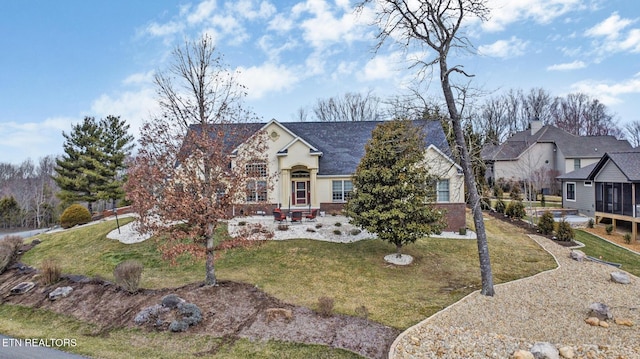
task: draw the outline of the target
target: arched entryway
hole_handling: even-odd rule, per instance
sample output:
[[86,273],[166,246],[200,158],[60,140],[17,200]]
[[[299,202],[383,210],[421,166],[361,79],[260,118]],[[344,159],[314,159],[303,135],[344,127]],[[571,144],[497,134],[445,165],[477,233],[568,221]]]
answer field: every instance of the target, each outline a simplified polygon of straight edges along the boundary
[[305,206],[310,205],[311,201],[311,187],[310,172],[306,167],[298,166],[291,169],[291,199],[292,205],[297,206]]

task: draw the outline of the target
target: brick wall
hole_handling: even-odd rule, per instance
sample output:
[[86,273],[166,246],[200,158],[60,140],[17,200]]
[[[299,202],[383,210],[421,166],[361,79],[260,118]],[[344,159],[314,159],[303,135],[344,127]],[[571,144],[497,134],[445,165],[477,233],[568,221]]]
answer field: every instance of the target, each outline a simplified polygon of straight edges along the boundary
[[446,216],[447,226],[445,231],[450,231],[457,232],[461,228],[466,227],[465,207],[465,203],[440,203],[435,205],[436,207],[441,209],[446,210]]

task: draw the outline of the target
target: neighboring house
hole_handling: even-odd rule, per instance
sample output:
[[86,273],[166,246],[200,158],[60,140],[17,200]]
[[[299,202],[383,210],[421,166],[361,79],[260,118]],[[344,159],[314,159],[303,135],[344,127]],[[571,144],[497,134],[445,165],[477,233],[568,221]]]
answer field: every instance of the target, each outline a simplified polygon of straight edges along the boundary
[[613,225],[616,226],[616,221],[624,221],[631,224],[633,238],[637,238],[637,228],[640,221],[640,151],[606,153],[598,162],[586,167],[557,177],[562,182],[563,196],[563,207],[576,209],[581,213],[594,218],[598,223],[604,218],[611,219]]
[[[371,139],[372,130],[381,122],[377,121],[347,122],[280,122],[273,120],[267,123],[226,124],[221,126],[239,126],[243,129],[234,133],[245,133],[241,138],[229,139],[229,149],[234,157],[242,156],[243,143],[259,138],[268,142],[268,149],[262,158],[257,158],[246,167],[257,176],[247,184],[247,200],[237,205],[233,212],[246,214],[263,211],[270,215],[274,208],[309,210],[316,209],[329,213],[341,211],[353,190],[352,177],[365,151],[365,145]],[[425,162],[439,179],[435,186],[437,197],[436,206],[447,211],[448,230],[457,230],[465,225],[464,181],[461,169],[451,158],[451,152],[439,121],[418,120],[412,122],[425,136]],[[190,130],[198,132],[198,125],[193,125]],[[251,135],[262,132],[262,137]]]
[[607,152],[632,151],[631,145],[625,140],[618,140],[612,136],[576,136],[550,125],[542,126],[542,121],[535,120],[530,123],[530,129],[516,133],[507,139],[503,144],[494,146],[486,146],[482,151],[482,157],[487,165],[486,175],[490,184],[499,179],[519,181],[526,180],[532,181],[536,189],[543,189],[545,193],[552,192],[556,177],[585,167],[597,162]]

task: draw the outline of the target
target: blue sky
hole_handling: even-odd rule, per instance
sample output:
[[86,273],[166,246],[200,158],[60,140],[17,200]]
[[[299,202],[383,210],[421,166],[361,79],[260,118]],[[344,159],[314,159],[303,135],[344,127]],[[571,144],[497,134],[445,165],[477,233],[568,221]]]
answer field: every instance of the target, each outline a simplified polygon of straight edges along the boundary
[[[394,48],[385,46],[375,55],[372,51],[375,29],[369,26],[372,13],[353,14],[354,0],[311,0],[163,1],[3,0],[0,6],[0,162],[18,163],[28,158],[35,160],[45,155],[62,153],[62,131],[68,131],[85,116],[119,115],[130,123],[135,135],[141,123],[157,110],[154,90],[151,81],[154,72],[165,68],[171,50],[188,38],[193,39],[204,33],[211,34],[229,66],[240,70],[242,81],[248,88],[247,104],[264,120],[292,121],[298,108],[313,105],[317,99],[340,95],[346,92],[369,92],[381,97],[401,93],[414,76],[407,68],[406,55]],[[461,64],[475,76],[473,85],[491,95],[511,89],[540,87],[559,97],[574,92],[583,92],[604,102],[622,124],[639,119],[640,85],[640,9],[633,0],[487,0],[492,12],[489,22],[469,22],[466,32],[477,49],[478,55],[450,58],[450,65]],[[432,96],[441,96],[435,83],[430,86]]]

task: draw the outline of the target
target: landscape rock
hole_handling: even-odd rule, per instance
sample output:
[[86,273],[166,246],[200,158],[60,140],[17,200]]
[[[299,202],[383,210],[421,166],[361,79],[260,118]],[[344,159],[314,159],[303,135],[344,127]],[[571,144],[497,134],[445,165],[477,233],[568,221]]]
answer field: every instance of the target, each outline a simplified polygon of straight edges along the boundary
[[632,320],[624,318],[616,318],[615,321],[616,324],[619,325],[631,327],[635,324],[634,323]]
[[66,287],[59,287],[54,290],[48,294],[49,300],[54,301],[60,298],[63,298],[68,296],[73,290],[73,288],[69,286],[64,286]]
[[579,250],[572,250],[570,253],[570,258],[571,258],[579,262],[582,262],[587,257],[585,253]]
[[602,303],[592,303],[589,307],[590,313],[589,311],[589,316],[591,317],[595,317],[601,320],[607,320],[612,318],[612,314],[608,306]]
[[400,255],[396,254],[389,254],[384,257],[384,260],[388,263],[390,263],[396,265],[402,265],[402,266],[411,264],[413,261],[413,257],[409,255],[403,254]]
[[34,282],[22,282],[10,289],[10,293],[15,295],[19,294],[23,294],[29,291],[36,286]]
[[600,320],[596,317],[590,317],[585,320],[586,323],[592,326],[599,326],[599,324]]
[[144,309],[137,314],[134,319],[134,323],[138,325],[142,325],[146,323],[150,322],[151,319],[157,319],[159,315],[164,313],[169,312],[169,309],[160,305],[159,303],[155,305],[151,306]]
[[176,308],[181,304],[185,303],[185,300],[181,298],[175,294],[170,294],[165,296],[164,296],[161,301],[161,305],[164,307],[171,309],[175,309]]
[[524,350],[517,350],[512,354],[511,359],[535,359],[532,353],[528,351]]
[[559,348],[559,353],[562,358],[571,359],[572,359],[575,357],[575,353],[573,349],[573,348],[566,346]]
[[599,326],[605,328],[609,328],[609,323],[603,320],[604,321],[600,321],[599,324]]
[[538,342],[533,345],[530,351],[533,355],[535,359],[559,359],[559,353],[555,346],[550,343],[546,342]]
[[623,272],[615,271],[617,272],[613,272],[610,274],[611,280],[612,282],[622,284],[630,284],[631,281],[629,276],[627,273]]

